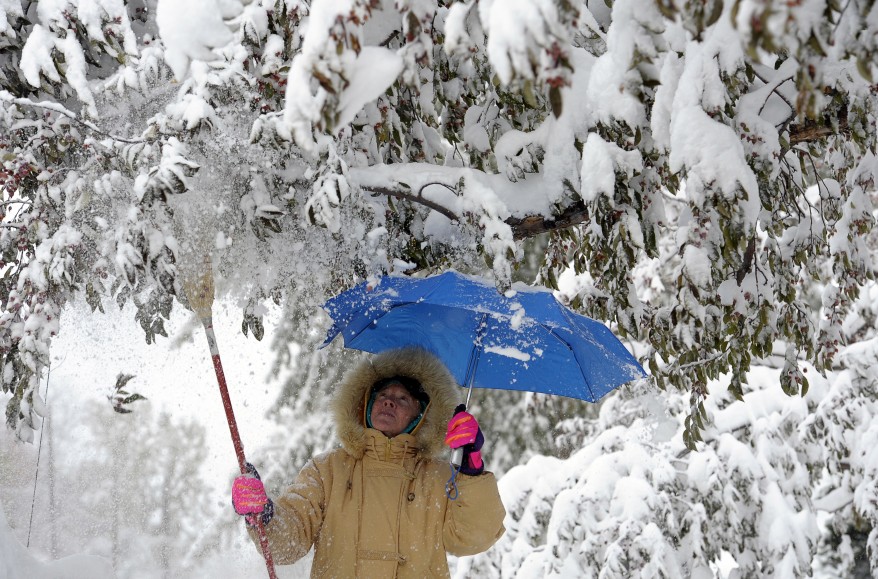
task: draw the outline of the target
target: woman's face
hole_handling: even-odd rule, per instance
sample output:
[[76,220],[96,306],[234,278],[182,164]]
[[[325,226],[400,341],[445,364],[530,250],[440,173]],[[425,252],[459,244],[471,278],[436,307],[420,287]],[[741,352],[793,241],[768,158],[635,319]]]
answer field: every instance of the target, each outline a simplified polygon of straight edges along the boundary
[[400,384],[391,384],[376,394],[372,408],[370,418],[373,427],[391,438],[401,433],[419,413],[420,409],[419,402]]

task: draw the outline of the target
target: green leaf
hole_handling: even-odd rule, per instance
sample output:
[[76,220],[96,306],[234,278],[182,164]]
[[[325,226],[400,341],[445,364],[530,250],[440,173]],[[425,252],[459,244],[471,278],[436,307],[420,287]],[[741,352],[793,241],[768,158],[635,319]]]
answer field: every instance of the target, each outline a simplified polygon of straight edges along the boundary
[[114,389],[118,391],[125,387],[128,382],[137,375],[128,375],[123,373],[119,373],[117,377]]
[[86,286],[86,302],[90,307],[93,313],[97,310],[101,310],[101,313],[105,313],[101,301],[100,296],[95,289],[93,282],[88,282]]
[[563,111],[563,100],[561,91],[559,87],[552,86],[549,91],[549,98],[553,115],[557,118],[559,118]]
[[723,0],[714,0],[711,4],[712,9],[705,22],[705,28],[710,26],[716,23],[719,19],[723,12],[724,4]]
[[264,335],[264,328],[263,323],[261,318],[256,318],[251,325],[254,337],[259,341],[261,341]]
[[140,400],[146,400],[146,397],[139,394],[135,393],[121,400],[120,404],[128,404]]
[[868,83],[874,83],[871,68],[871,61],[861,58],[857,58],[856,63],[857,69],[859,73]]
[[524,101],[530,107],[535,109],[539,106],[534,93],[534,85],[532,79],[526,79],[523,84],[521,93]]

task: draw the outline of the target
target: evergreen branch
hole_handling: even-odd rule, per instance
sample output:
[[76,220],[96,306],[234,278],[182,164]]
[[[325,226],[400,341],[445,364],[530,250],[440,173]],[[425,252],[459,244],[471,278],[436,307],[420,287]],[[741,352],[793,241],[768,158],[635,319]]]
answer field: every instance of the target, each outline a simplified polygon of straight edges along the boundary
[[727,352],[721,351],[711,356],[707,357],[685,364],[677,366],[677,371],[684,371],[695,367],[704,366],[714,362],[726,356]]

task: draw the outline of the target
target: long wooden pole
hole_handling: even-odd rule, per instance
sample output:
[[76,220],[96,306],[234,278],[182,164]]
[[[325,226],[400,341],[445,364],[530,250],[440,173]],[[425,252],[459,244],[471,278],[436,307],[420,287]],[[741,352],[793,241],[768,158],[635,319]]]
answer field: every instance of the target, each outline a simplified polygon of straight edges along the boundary
[[[212,308],[214,297],[214,287],[210,257],[205,257],[202,267],[197,276],[186,282],[184,286],[190,305],[201,321],[204,327],[231,436],[241,474],[248,474],[243,446],[239,433],[223,369],[212,321]],[[255,526],[270,579],[277,579],[272,556],[261,514],[248,515],[248,522]]]

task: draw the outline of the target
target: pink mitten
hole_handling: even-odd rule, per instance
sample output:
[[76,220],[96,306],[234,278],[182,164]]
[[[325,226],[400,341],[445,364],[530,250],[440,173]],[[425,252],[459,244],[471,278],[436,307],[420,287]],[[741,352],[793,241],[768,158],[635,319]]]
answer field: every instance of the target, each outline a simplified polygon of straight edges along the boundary
[[461,411],[456,413],[448,423],[447,432],[445,439],[445,444],[454,449],[470,444],[475,443],[479,429],[478,423],[472,415],[464,411]]
[[232,490],[232,500],[234,508],[237,514],[242,515],[256,514],[264,511],[266,505],[269,501],[262,481],[257,478],[250,476],[239,476],[234,479]]
[[474,476],[483,472],[484,466],[480,451],[484,442],[484,437],[477,421],[473,416],[465,411],[465,406],[461,404],[455,410],[455,414],[449,422],[445,439],[445,443],[452,449],[463,447],[463,461],[459,468],[461,473]]

